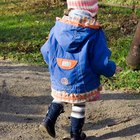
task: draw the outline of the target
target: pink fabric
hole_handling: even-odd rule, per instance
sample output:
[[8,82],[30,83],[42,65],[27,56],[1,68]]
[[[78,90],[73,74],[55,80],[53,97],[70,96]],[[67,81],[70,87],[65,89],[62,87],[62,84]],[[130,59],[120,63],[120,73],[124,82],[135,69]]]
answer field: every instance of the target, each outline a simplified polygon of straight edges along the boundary
[[75,103],[89,102],[96,101],[100,99],[100,90],[98,89],[96,89],[92,91],[84,93],[78,94],[73,94],[75,93],[70,94],[64,91],[59,91],[52,89],[52,94],[51,92],[52,97],[56,100],[58,100],[62,102]]
[[76,9],[85,10],[91,13],[92,16],[95,16],[97,14],[98,10],[98,0],[67,0],[67,3],[68,9],[73,8],[71,9]]

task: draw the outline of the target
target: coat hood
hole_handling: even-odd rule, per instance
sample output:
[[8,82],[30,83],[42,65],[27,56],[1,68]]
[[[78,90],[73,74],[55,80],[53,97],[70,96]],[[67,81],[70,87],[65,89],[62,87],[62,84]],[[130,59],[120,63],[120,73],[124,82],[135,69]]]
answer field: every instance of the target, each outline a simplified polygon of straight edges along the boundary
[[82,47],[85,42],[86,42],[93,32],[94,32],[96,31],[89,28],[79,27],[69,24],[64,23],[60,21],[56,21],[56,23],[54,27],[54,35],[59,45],[67,52],[75,52],[81,49],[81,45]]

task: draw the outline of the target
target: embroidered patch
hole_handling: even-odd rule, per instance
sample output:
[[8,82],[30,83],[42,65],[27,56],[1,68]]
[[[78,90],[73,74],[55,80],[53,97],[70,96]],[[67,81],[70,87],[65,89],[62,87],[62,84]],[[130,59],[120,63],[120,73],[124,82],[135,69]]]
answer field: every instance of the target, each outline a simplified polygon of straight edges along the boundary
[[68,79],[66,78],[61,78],[61,83],[64,85],[68,85]]
[[78,61],[76,60],[65,59],[61,58],[57,58],[57,63],[60,68],[67,70],[69,70],[73,68],[77,65]]
[[71,62],[69,61],[62,61],[62,66],[65,67],[71,67]]

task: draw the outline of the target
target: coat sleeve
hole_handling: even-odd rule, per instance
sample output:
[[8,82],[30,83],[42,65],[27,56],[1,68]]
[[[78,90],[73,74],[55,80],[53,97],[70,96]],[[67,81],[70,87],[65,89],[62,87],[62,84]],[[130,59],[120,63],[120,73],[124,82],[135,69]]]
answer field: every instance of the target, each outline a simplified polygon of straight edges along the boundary
[[40,49],[44,60],[48,65],[49,63],[49,43],[48,42],[50,41],[48,41],[40,48],[42,49]]
[[52,28],[49,35],[49,38],[41,48],[40,50],[42,54],[44,60],[49,66],[49,57],[50,47],[50,43],[51,37],[53,33],[53,28]]
[[91,51],[90,50],[91,62],[92,68],[94,71],[95,72],[100,75],[104,75],[106,77],[112,77],[114,74],[116,69],[116,65],[115,62],[110,60],[111,52],[108,48],[106,38],[104,32],[102,30],[98,30],[100,31],[97,34],[96,39]]

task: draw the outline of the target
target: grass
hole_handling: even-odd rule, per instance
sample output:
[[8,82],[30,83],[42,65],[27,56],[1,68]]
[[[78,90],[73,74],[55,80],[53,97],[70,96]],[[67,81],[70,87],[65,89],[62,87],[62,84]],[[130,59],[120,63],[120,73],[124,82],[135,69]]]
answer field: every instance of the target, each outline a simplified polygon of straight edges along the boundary
[[140,5],[140,1],[138,0],[98,0],[100,1],[104,1],[106,3],[112,4],[116,4],[128,6],[132,6],[134,3],[137,7],[137,5]]
[[[46,39],[52,26],[54,25],[56,16],[62,16],[65,8],[64,6],[51,7],[47,4],[45,0],[25,0],[14,0],[5,2],[1,0],[0,5],[0,56],[4,59],[11,59],[15,61],[27,63],[35,65],[45,65],[40,52],[40,48],[47,39]],[[121,66],[124,70],[119,74],[115,75],[113,82],[109,79],[106,83],[106,78],[102,78],[102,81],[107,89],[130,91],[140,92],[140,71],[132,71],[126,64],[125,58],[126,58],[128,51],[130,47],[136,27],[138,20],[140,17],[140,11],[136,9],[135,13],[130,9],[125,8],[111,7],[103,6],[105,7],[100,7],[98,18],[104,29],[106,33],[109,47],[112,51],[112,58],[116,63],[117,65]]]
[[9,58],[20,61],[20,62],[33,63],[33,64],[37,63],[43,63],[42,58],[40,52],[40,46],[45,42],[50,30],[55,21],[55,17],[58,15],[62,15],[64,7],[50,8],[48,5],[46,8],[46,4],[39,3],[32,1],[32,3],[30,3],[30,1],[24,3],[24,1],[20,1],[15,1],[15,3],[11,2],[6,2],[8,3],[1,2],[0,5],[0,22],[0,51],[0,55],[5,58]]

